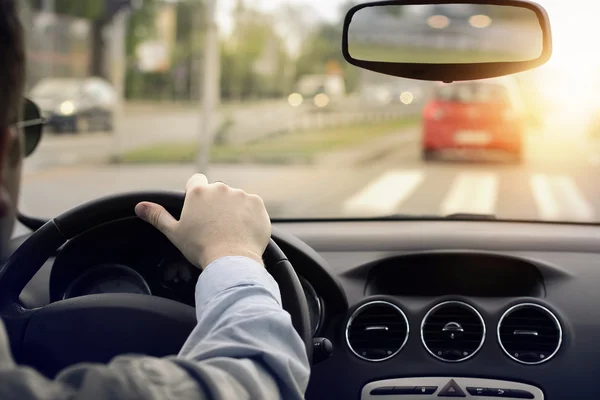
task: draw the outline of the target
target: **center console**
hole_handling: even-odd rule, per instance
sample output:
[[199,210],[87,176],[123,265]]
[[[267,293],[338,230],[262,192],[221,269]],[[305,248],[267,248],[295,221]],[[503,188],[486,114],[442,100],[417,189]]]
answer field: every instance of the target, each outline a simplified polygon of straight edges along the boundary
[[467,378],[437,377],[428,377],[426,378],[407,378],[382,380],[369,383],[362,388],[361,400],[428,400],[450,398],[481,400],[516,399],[524,399],[543,400],[544,396],[542,391],[537,387],[521,383],[498,380]]

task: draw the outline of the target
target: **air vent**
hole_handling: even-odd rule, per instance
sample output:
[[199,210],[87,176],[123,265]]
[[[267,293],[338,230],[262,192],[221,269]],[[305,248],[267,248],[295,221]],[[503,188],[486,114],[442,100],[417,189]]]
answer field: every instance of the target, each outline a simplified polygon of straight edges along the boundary
[[434,306],[425,316],[421,325],[421,337],[424,347],[437,359],[449,362],[460,362],[468,359],[477,353],[483,344],[486,330],[483,319],[477,310],[466,303],[455,301],[449,301]]
[[546,308],[537,304],[527,303],[514,306],[507,310],[501,318],[498,327],[498,338],[500,345],[506,354],[515,361],[525,364],[538,364],[548,361],[558,352],[562,342],[562,328],[556,316]]
[[373,301],[360,306],[353,314],[349,320],[346,329],[346,340],[349,347],[354,354],[362,359],[370,361],[383,361],[395,356],[404,346],[408,338],[409,328],[406,316],[396,305],[383,301]]

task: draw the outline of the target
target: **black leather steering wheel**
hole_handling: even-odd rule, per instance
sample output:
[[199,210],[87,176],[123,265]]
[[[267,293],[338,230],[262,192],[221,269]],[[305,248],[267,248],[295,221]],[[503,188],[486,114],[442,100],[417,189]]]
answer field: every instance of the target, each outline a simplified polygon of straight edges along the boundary
[[[134,206],[141,201],[151,201],[162,205],[176,218],[180,217],[185,195],[180,192],[161,192],[128,193],[110,196],[89,202],[74,208],[53,219],[31,235],[10,257],[0,271],[0,317],[4,320],[11,343],[13,355],[19,363],[32,366],[50,378],[67,366],[80,362],[106,362],[118,355],[128,353],[146,354],[159,357],[177,354],[196,323],[195,311],[192,307],[170,300],[152,296],[133,294],[98,294],[59,301],[37,309],[25,309],[18,300],[22,290],[44,263],[49,258],[67,241],[86,231],[105,223],[135,216]],[[267,269],[278,283],[284,308],[290,313],[294,326],[305,344],[310,361],[312,354],[312,339],[308,305],[300,282],[291,264],[277,244],[271,239],[263,256]]]

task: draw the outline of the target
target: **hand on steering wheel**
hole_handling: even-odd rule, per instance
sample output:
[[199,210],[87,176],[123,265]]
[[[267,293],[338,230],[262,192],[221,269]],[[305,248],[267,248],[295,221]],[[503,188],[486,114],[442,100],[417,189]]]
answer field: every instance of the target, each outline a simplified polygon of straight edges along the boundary
[[[146,354],[158,357],[177,354],[196,322],[194,309],[181,303],[158,297],[130,294],[100,294],[59,301],[38,309],[25,309],[18,300],[22,290],[40,268],[66,241],[100,225],[125,218],[135,218],[134,209],[139,203],[152,202],[149,219],[156,218],[153,213],[157,204],[176,219],[183,212],[194,213],[191,217],[201,228],[192,234],[208,234],[208,224],[202,218],[228,218],[208,208],[196,215],[195,207],[187,208],[186,196],[180,192],[140,192],[110,196],[81,205],[53,219],[31,235],[12,255],[0,270],[0,316],[6,325],[14,358],[21,364],[29,365],[50,377],[70,365],[81,362],[107,362],[115,356],[126,353]],[[297,275],[285,255],[273,240],[269,240],[263,255],[264,264],[279,285],[284,308],[291,314],[293,324],[306,346],[309,359],[312,355],[312,339],[307,301]],[[188,246],[185,235],[190,233],[187,222],[179,220],[177,226],[170,221],[171,233],[181,239],[177,245],[187,257],[200,248],[201,252],[196,263],[202,265],[215,256],[200,245],[196,248]],[[193,203],[201,204],[206,191],[197,189],[191,191]],[[215,183],[214,190],[230,190],[227,199],[243,194]],[[264,243],[264,237],[260,236],[250,247],[259,252]],[[242,212],[249,213],[259,203],[253,199]],[[225,233],[221,230],[210,239],[215,240]],[[169,215],[160,214],[156,222]],[[255,236],[247,231],[244,237]]]
[[188,180],[185,188],[186,196],[179,222],[160,205],[147,202],[139,203],[135,209],[137,215],[151,224],[163,233],[182,253],[191,263],[202,269],[206,268],[211,262],[224,256],[243,256],[251,258],[262,264],[262,255],[269,241],[271,233],[271,224],[262,199],[256,195],[248,194],[240,189],[234,189],[221,182],[209,184],[206,175],[196,174]]

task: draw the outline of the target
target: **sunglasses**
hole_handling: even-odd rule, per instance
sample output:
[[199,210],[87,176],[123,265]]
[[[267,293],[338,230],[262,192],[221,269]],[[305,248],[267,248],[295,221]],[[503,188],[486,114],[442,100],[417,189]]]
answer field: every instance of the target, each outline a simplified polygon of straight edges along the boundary
[[21,129],[24,135],[24,145],[25,157],[31,155],[35,150],[41,141],[43,130],[43,125],[45,124],[45,120],[42,116],[39,107],[32,101],[26,98],[25,97],[24,102],[23,119],[15,124],[17,128]]

